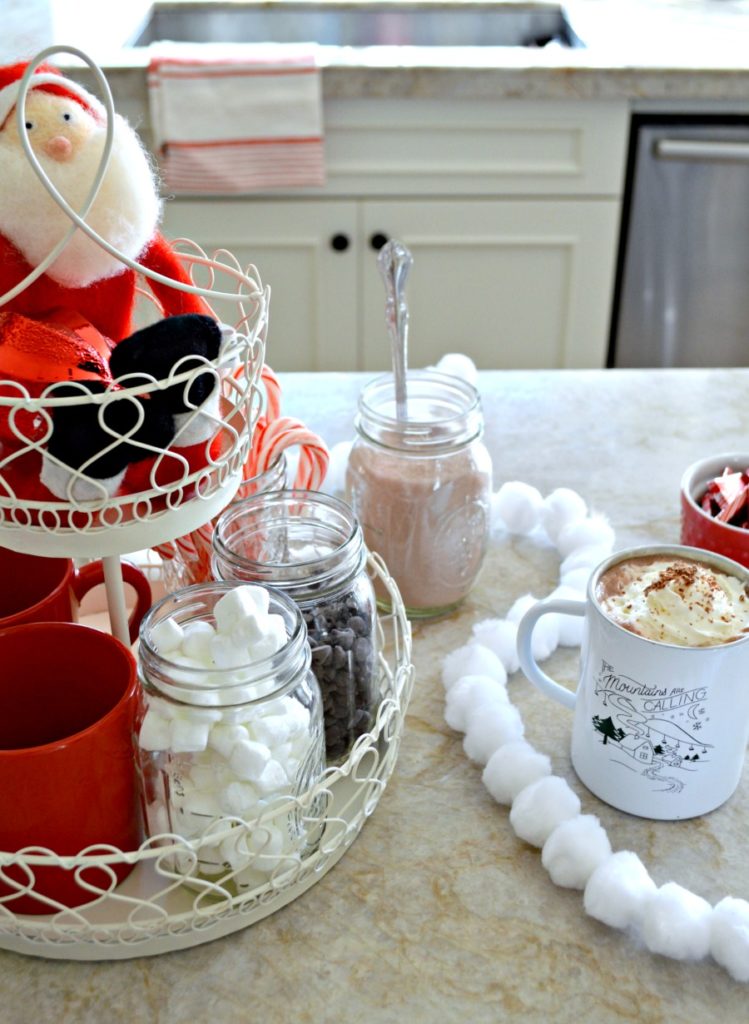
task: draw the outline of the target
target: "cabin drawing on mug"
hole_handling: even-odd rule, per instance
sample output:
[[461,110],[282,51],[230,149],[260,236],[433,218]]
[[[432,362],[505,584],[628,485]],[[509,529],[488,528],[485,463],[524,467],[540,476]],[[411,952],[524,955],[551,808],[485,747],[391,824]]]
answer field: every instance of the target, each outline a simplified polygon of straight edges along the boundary
[[709,752],[714,746],[702,740],[699,735],[709,722],[708,691],[704,686],[694,688],[647,686],[628,676],[617,673],[611,664],[602,659],[600,671],[595,681],[595,694],[601,702],[601,711],[592,717],[593,729],[609,752],[609,760],[640,773],[666,791],[679,792],[684,788],[685,779],[663,773],[665,769],[676,769],[686,774],[693,772],[709,761]]

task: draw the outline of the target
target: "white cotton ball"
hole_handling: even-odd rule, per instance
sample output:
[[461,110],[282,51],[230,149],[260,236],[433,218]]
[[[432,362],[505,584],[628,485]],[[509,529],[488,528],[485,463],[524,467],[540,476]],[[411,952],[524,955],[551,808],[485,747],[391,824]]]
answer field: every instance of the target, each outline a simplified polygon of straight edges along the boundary
[[183,638],[183,628],[172,618],[168,617],[159,621],[151,628],[149,640],[159,654],[165,655],[180,648]]
[[560,568],[560,579],[566,579],[573,570],[586,569],[589,578],[593,570],[611,554],[611,550],[608,546],[592,545],[576,549],[562,561]]
[[548,756],[535,750],[527,741],[521,739],[503,744],[490,757],[482,774],[482,781],[491,795],[498,803],[510,805],[521,790],[540,779],[551,774],[551,763]]
[[585,594],[587,590],[587,585],[591,575],[594,566],[581,566],[581,567],[570,570],[560,574],[560,585],[567,587]]
[[151,751],[168,750],[171,742],[171,724],[170,720],[158,713],[152,708],[148,708],[143,720],[138,738],[138,742],[141,749]]
[[200,752],[206,750],[211,723],[205,720],[201,720],[189,714],[183,716],[175,717],[172,721],[170,731],[170,749],[174,752]]
[[480,644],[471,642],[456,649],[445,656],[442,665],[442,679],[445,690],[449,690],[460,678],[466,675],[488,675],[502,683],[506,682],[507,674],[501,661],[492,651]]
[[513,704],[503,705],[496,705],[489,708],[482,706],[469,711],[466,720],[466,732],[463,743],[464,752],[469,759],[484,766],[496,750],[504,744],[522,738],[524,731],[524,727],[521,716]]
[[511,534],[528,534],[538,525],[543,504],[543,499],[539,491],[531,485],[518,481],[508,481],[503,484],[492,498],[492,515],[497,516]]
[[505,686],[488,676],[475,675],[461,677],[446,694],[444,719],[450,728],[459,732],[466,732],[468,713],[477,707],[491,707],[497,704],[507,704],[509,700]]
[[[537,662],[545,660],[554,652],[559,643],[559,623],[557,614],[550,613],[539,618],[533,628],[531,648],[533,656]],[[507,619],[518,624],[528,610],[539,602],[532,594],[526,594],[516,600],[507,614]]]
[[245,780],[253,782],[262,775],[263,771],[271,756],[269,748],[263,744],[248,739],[238,741],[234,746],[229,759],[229,765],[239,778]]
[[[558,631],[558,641],[559,645],[567,647],[581,646],[585,620],[583,616],[570,615],[559,613],[555,617],[557,621]],[[556,599],[584,602],[585,594],[571,587],[564,585],[559,585],[549,596]]]
[[509,817],[510,823],[518,837],[532,845],[542,847],[551,833],[561,822],[579,815],[581,807],[580,800],[563,778],[551,775],[532,783],[519,792],[513,802]]
[[711,921],[711,940],[710,951],[716,962],[726,969],[737,982],[749,982],[749,903],[745,900],[726,896],[713,909]]
[[343,441],[335,444],[329,451],[329,461],[324,483],[324,490],[331,495],[343,494],[346,489],[346,473],[353,441]]
[[447,353],[441,357],[436,365],[436,369],[440,372],[460,378],[466,381],[475,387],[478,380],[478,374],[476,366],[472,359],[467,355],[460,353]]
[[556,543],[560,554],[563,559],[579,548],[590,547],[600,547],[607,548],[609,553],[613,550],[615,539],[615,533],[605,516],[598,514],[585,519],[570,523],[561,530]]
[[649,951],[680,960],[695,960],[703,958],[710,951],[712,907],[707,901],[674,882],[669,882],[660,887],[647,901],[645,905],[641,933]]
[[587,914],[611,927],[622,929],[630,927],[640,928],[647,902],[656,891],[656,885],[636,853],[624,850],[616,852],[596,868],[587,882],[584,895],[584,907]]
[[541,512],[541,522],[550,540],[555,544],[562,529],[571,523],[584,519],[587,515],[587,506],[583,498],[576,492],[568,488],[558,488],[552,492],[545,498]]
[[542,852],[542,862],[555,885],[567,888],[584,889],[591,874],[599,865],[611,856],[612,850],[608,836],[596,815],[579,815],[559,824],[550,835],[544,844]]
[[508,674],[512,674],[518,669],[519,665],[517,654],[517,624],[508,620],[496,619],[488,619],[475,624],[472,631],[474,639],[477,643],[486,647],[499,658]]

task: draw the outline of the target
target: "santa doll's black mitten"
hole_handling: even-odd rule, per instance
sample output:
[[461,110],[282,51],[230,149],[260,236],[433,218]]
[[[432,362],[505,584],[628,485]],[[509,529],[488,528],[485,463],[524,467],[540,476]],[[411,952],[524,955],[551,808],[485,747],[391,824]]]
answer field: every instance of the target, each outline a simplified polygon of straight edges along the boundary
[[[211,317],[199,314],[184,314],[165,318],[134,333],[117,344],[110,358],[110,369],[114,379],[128,378],[123,385],[127,387],[137,386],[139,382],[138,374],[147,374],[158,380],[166,379],[175,368],[179,374],[203,365],[205,360],[214,361],[218,356],[223,334],[218,323]],[[152,400],[173,414],[185,413],[202,405],[214,389],[216,376],[211,371],[196,375],[194,380],[173,385],[163,390],[151,393]],[[142,381],[149,381],[149,377],[142,377]]]

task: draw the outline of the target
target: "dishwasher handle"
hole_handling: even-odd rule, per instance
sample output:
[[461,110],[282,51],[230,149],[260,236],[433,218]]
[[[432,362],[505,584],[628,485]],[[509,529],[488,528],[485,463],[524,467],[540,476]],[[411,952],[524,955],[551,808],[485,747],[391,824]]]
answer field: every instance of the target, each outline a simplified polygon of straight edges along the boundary
[[694,139],[660,138],[653,143],[653,153],[658,159],[673,160],[716,162],[732,162],[749,163],[749,140],[745,141],[722,140],[716,139]]

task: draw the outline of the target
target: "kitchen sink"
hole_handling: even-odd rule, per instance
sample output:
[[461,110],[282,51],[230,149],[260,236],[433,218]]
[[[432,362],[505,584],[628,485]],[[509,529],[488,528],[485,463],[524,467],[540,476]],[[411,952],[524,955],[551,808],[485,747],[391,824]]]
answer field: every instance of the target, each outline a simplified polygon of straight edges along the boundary
[[145,22],[129,45],[146,46],[153,42],[168,40],[178,42],[313,42],[321,45],[345,47],[394,46],[487,46],[538,47],[553,42],[566,46],[583,45],[572,29],[561,6],[541,3],[454,2],[383,0],[372,2],[368,0],[286,0],[251,2],[229,2],[155,2]]

